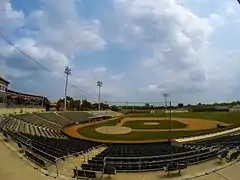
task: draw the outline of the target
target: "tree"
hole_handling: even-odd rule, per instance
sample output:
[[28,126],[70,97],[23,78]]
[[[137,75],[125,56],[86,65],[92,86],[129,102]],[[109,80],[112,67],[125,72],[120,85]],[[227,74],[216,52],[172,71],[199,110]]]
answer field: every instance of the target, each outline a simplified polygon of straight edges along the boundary
[[78,111],[80,111],[81,107],[81,101],[79,100],[75,100],[74,103],[74,109]]
[[145,107],[148,108],[150,107],[149,103],[145,103]]
[[56,106],[56,110],[59,111],[60,111],[61,107],[62,102],[63,104],[63,99],[61,99],[57,101]]
[[119,109],[120,108],[115,105],[113,105],[109,108],[113,111],[118,111]]
[[98,108],[98,103],[93,103],[91,107],[93,108],[91,109],[97,110]]
[[50,102],[48,100],[44,102],[44,105],[46,109],[46,111],[49,111],[50,109]]
[[[68,96],[66,97],[67,101],[67,110],[74,110],[74,99],[72,97]],[[64,98],[63,101],[63,105],[64,107],[65,100]]]
[[184,104],[183,103],[179,103],[178,106],[178,108],[183,108]]
[[83,110],[86,110],[91,109],[91,103],[86,100],[82,100],[82,102],[81,106]]
[[101,103],[100,105],[101,109],[105,110],[108,109],[109,109],[109,105],[106,103]]

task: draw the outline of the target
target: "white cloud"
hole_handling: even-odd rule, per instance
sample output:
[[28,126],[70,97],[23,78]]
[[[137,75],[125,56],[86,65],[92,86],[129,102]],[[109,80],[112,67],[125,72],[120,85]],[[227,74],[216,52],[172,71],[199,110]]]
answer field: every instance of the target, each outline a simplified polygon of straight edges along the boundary
[[107,68],[105,67],[96,67],[93,71],[94,73],[99,74],[104,74],[107,70]]
[[118,73],[120,74],[111,75],[110,78],[112,80],[121,80],[124,76],[126,74],[122,73]]
[[106,44],[105,40],[101,37],[100,30],[101,23],[98,19],[88,20],[82,19],[78,16],[76,6],[76,2],[73,0],[69,0],[67,4],[62,0],[55,0],[51,1],[45,1],[45,5],[43,10],[37,10],[32,12],[26,21],[26,25],[34,28],[36,33],[35,37],[39,43],[47,44],[52,46],[61,51],[68,54],[77,53],[81,52],[83,50],[101,50],[105,48]]
[[[117,37],[121,37],[121,41],[116,42],[133,47],[137,49],[145,50],[147,55],[136,62],[136,65],[141,64],[134,71],[138,76],[142,83],[138,89],[151,99],[147,93],[151,93],[155,96],[154,92],[168,92],[175,94],[174,98],[179,99],[182,97],[195,101],[201,95],[204,99],[203,93],[208,93],[209,89],[212,89],[212,80],[209,73],[213,66],[207,66],[209,61],[213,62],[216,60],[210,58],[211,48],[209,45],[212,37],[219,28],[226,25],[226,13],[219,14],[218,11],[211,13],[207,16],[199,16],[176,0],[151,0],[147,1],[141,0],[115,0],[117,11],[122,19],[121,24],[126,24],[120,30]],[[186,98],[183,94],[196,94]]]
[[11,4],[10,0],[1,0],[0,3],[0,33],[8,33],[12,31],[14,29],[23,25],[24,19],[25,17],[23,12],[14,10]]
[[[10,46],[5,43],[0,44],[1,66],[0,70],[4,72],[12,82],[19,90],[25,90],[25,87],[31,82],[27,80],[32,79],[30,89],[39,92],[39,88],[46,93],[56,97],[62,94],[60,81],[55,78],[57,77],[62,78],[64,67],[67,65],[75,66],[76,60],[76,55],[83,51],[89,51],[102,50],[106,47],[106,42],[101,36],[100,28],[101,24],[99,20],[95,19],[89,20],[80,17],[74,0],[70,0],[66,3],[65,1],[42,1],[41,9],[30,11],[29,15],[25,15],[24,12],[14,10],[9,0],[0,1],[0,11],[0,33],[2,29],[10,34],[5,33],[6,38],[16,34],[11,34],[10,30],[14,30],[19,32],[16,38],[11,39],[14,44],[35,60],[38,62],[36,63],[29,59]],[[53,76],[41,68],[37,63],[40,63],[58,76]],[[76,81],[80,84],[86,81],[87,77],[77,78],[73,77],[71,80]],[[102,67],[102,68],[95,68],[96,77],[99,73],[103,73],[107,70]],[[25,83],[24,85],[19,82],[19,79],[24,79]],[[37,81],[40,84],[33,84]],[[43,90],[42,87],[48,87]]]
[[11,46],[10,45],[6,46],[3,45],[1,49],[0,50],[1,55],[4,57],[5,61],[6,64],[10,67],[17,69],[29,71],[33,71],[41,69],[42,70],[40,66],[33,61],[35,61],[42,64],[46,67],[52,71],[56,73],[63,70],[65,66],[69,63],[69,59],[63,54],[50,47],[37,45],[36,41],[30,38],[23,38],[18,40],[15,44],[15,46],[21,48],[21,50],[29,56],[35,60],[31,60]]
[[139,91],[150,93],[155,92],[159,92],[159,88],[158,85],[152,84],[148,85],[148,86],[143,88],[139,88]]

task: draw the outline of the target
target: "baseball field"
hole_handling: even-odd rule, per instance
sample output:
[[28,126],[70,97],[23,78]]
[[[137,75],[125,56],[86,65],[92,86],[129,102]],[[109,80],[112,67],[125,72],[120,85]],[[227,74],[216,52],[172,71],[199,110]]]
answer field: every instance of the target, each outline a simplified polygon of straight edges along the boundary
[[236,126],[240,125],[240,112],[190,112],[188,113],[173,113],[170,120],[169,116],[165,114],[152,114],[148,113],[140,114],[132,114],[126,115],[121,118],[117,117],[117,118],[84,124],[80,124],[66,127],[63,130],[65,133],[73,137],[97,141],[113,143],[114,142],[118,143],[133,142],[149,142],[166,141],[167,139],[198,135],[207,133],[216,132],[218,129],[217,125],[221,124],[227,127]]

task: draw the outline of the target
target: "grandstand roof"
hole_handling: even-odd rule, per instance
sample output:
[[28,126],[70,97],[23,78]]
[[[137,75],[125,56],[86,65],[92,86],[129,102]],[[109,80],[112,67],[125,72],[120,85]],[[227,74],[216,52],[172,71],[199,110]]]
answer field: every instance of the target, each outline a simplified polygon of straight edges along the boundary
[[37,98],[42,99],[47,97],[37,95],[29,94],[24,93],[11,90],[8,90],[8,94],[13,94],[25,96],[29,96],[35,98]]
[[0,80],[6,82],[4,83],[10,84],[10,82],[5,79],[0,75]]

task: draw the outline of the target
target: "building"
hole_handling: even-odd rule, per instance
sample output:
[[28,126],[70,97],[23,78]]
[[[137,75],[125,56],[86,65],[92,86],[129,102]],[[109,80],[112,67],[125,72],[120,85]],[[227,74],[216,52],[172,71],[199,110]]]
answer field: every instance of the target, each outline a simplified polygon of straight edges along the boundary
[[240,105],[234,105],[236,106],[232,106],[229,110],[229,111],[234,112],[239,112],[240,110]]
[[8,90],[7,93],[7,106],[10,107],[19,106],[36,107],[40,107],[44,106],[45,102],[48,99],[45,97],[36,95],[28,94],[11,90]]
[[3,78],[1,76],[0,79],[0,108],[2,108],[6,107],[7,103],[7,94],[9,82]]
[[[176,109],[171,109],[171,113],[185,113],[189,112],[189,110],[185,108],[178,108]],[[169,108],[168,110],[165,110],[165,113],[170,113],[170,112]]]
[[46,97],[42,96],[35,95],[31,94],[24,93],[16,91],[10,90],[8,86],[10,83],[6,80],[4,78],[0,77],[0,108],[17,107],[43,107],[48,99]]
[[218,106],[216,107],[217,111],[230,111],[230,108],[227,106]]
[[50,102],[50,107],[49,107],[51,111],[57,111],[57,102]]

